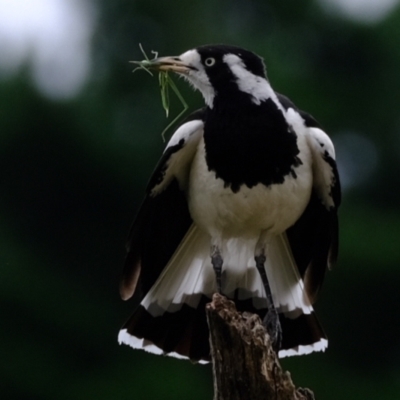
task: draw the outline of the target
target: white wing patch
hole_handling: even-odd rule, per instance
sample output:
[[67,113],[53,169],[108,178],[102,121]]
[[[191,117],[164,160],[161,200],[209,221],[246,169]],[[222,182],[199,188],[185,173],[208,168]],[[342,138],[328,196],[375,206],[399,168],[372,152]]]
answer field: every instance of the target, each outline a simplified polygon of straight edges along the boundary
[[173,178],[177,179],[181,189],[185,189],[187,184],[190,170],[190,164],[193,159],[197,146],[203,134],[203,121],[199,120],[192,120],[180,126],[171,138],[164,152],[164,154],[174,146],[180,146],[181,148],[171,154],[167,160],[163,168],[164,175],[162,180],[152,188],[150,195],[155,196],[160,193],[169,185]]
[[335,179],[335,175],[332,166],[329,161],[335,161],[335,152],[333,144],[328,135],[322,130],[316,127],[307,127],[302,117],[297,111],[290,107],[286,112],[286,118],[288,122],[294,129],[298,136],[305,135],[307,139],[308,146],[311,152],[312,162],[313,186],[324,205],[328,210],[337,206],[334,202],[331,191],[333,186],[336,184]]
[[313,173],[314,187],[319,197],[327,209],[333,208],[336,206],[333,199],[331,191],[336,182],[334,172],[331,165],[328,163],[330,158],[333,162],[335,159],[335,152],[333,144],[331,140],[325,132],[318,128],[313,127],[308,129],[308,140],[312,155],[313,161]]

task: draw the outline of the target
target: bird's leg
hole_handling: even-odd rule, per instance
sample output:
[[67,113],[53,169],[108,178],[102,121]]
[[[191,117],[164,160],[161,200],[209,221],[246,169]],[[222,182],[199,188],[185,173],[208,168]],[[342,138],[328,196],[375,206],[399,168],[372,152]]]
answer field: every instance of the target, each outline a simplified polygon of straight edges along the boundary
[[211,259],[213,268],[216,276],[217,288],[219,294],[222,294],[222,269],[223,261],[221,253],[218,246],[213,244],[211,247]]
[[261,277],[266,294],[268,305],[268,310],[263,320],[263,323],[271,339],[274,350],[277,352],[280,350],[282,338],[282,331],[278,313],[273,302],[272,294],[271,289],[266,272],[265,265],[266,260],[265,249],[264,245],[260,250],[256,252],[255,260],[256,262],[256,267]]

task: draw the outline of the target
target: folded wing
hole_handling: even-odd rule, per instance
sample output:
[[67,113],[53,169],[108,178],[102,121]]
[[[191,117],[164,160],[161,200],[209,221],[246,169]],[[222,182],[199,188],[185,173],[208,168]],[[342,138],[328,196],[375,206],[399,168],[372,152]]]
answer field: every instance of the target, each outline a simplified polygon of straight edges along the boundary
[[190,166],[198,144],[203,134],[203,124],[204,110],[201,109],[190,115],[176,131],[170,140],[148,184],[146,196],[130,230],[127,247],[128,252],[125,263],[120,288],[121,297],[126,300],[135,295],[140,287],[140,299],[144,296],[155,282],[192,224],[192,220],[188,208],[185,192],[190,170]]
[[314,303],[316,299],[327,269],[332,268],[336,261],[338,253],[338,218],[337,211],[341,201],[341,194],[339,177],[335,157],[334,147],[328,135],[321,129],[313,118],[300,111],[306,125],[309,124],[307,131],[307,138],[312,158],[313,180],[313,188],[309,204],[300,219],[292,227],[287,230],[287,236],[300,273],[304,280],[305,288],[311,302]]

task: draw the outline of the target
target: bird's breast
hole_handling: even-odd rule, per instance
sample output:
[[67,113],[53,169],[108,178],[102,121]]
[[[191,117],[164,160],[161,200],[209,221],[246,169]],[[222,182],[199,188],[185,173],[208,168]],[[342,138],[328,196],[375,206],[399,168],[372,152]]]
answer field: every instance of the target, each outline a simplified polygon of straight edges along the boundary
[[304,160],[293,169],[295,173],[286,175],[282,182],[266,185],[260,182],[250,186],[242,183],[237,190],[233,190],[231,186],[213,170],[208,167],[205,142],[201,139],[191,167],[188,192],[188,199],[189,207],[193,220],[213,237],[218,236],[229,237],[258,236],[261,231],[268,230],[272,233],[282,233],[298,219],[304,210],[310,198],[312,182],[311,166],[305,153]]
[[258,106],[254,105],[233,108],[216,104],[214,108],[207,112],[204,127],[205,157],[209,169],[214,171],[216,176],[221,179],[235,192],[244,185],[250,188],[259,184],[266,186],[283,183],[288,175],[296,176],[295,170],[302,162],[299,156],[300,150],[298,144],[298,138],[292,127],[288,123],[283,113],[273,101],[269,99]]

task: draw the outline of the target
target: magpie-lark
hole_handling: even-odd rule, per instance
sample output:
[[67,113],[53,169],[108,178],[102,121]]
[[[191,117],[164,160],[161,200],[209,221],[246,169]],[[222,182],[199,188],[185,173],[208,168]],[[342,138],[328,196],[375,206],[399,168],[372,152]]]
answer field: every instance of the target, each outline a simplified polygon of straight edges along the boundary
[[182,76],[203,95],[206,105],[188,117],[172,136],[148,184],[146,196],[131,229],[121,285],[121,297],[126,300],[135,295],[141,302],[119,333],[119,342],[155,353],[204,362],[210,361],[207,323],[205,317],[205,305],[216,291],[234,300],[238,309],[257,313],[262,317],[280,357],[323,351],[327,346],[327,339],[314,313],[313,306],[327,270],[336,261],[338,250],[338,226],[337,211],[340,201],[340,187],[333,144],[313,117],[297,108],[288,98],[275,92],[267,79],[263,59],[251,52],[234,46],[206,45],[188,51],[177,57],[161,57],[152,64],[160,71],[172,71]]

